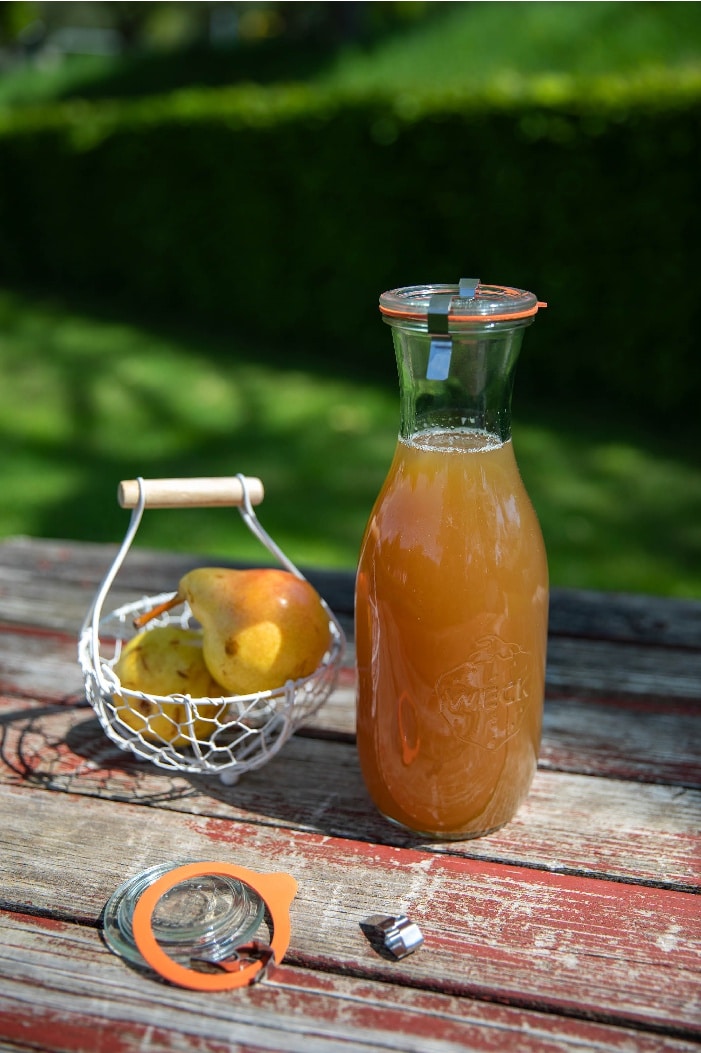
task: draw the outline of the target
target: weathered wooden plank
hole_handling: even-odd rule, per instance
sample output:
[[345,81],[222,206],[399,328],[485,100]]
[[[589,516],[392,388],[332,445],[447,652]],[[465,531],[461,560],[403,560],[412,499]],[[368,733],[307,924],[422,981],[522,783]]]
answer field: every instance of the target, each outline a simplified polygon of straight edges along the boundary
[[[0,895],[58,925],[74,917],[93,927],[104,899],[121,878],[165,857],[215,855],[261,869],[289,869],[303,884],[293,908],[295,932],[288,968],[296,986],[290,1002],[301,1005],[300,987],[314,996],[303,1014],[288,1026],[284,1003],[273,1032],[257,1011],[241,1048],[279,1048],[277,1038],[311,1048],[301,1018],[315,1022],[309,1035],[326,1049],[358,1037],[371,1049],[400,1045],[411,1034],[414,1049],[447,1048],[527,1048],[511,1027],[468,1016],[477,1037],[464,1030],[422,1029],[416,1016],[389,1027],[387,1014],[414,1012],[417,998],[446,999],[459,1005],[520,1014],[526,1036],[534,1034],[535,1022],[594,1016],[585,1028],[605,1028],[611,1021],[641,1030],[597,1034],[603,1048],[642,1048],[642,1038],[659,1044],[701,1040],[698,898],[680,890],[699,888],[699,803],[699,766],[698,731],[701,694],[701,604],[553,590],[543,761],[529,799],[514,823],[491,837],[455,845],[418,845],[381,821],[364,795],[353,744],[353,679],[351,671],[309,731],[298,735],[268,767],[229,789],[217,781],[172,776],[117,752],[101,733],[90,711],[75,704],[82,687],[74,656],[76,631],[113,552],[109,546],[11,540],[0,546],[0,678],[7,696],[0,705],[0,850],[4,866]],[[424,950],[400,964],[379,959],[359,934],[359,918],[378,909],[408,909],[428,937]],[[212,559],[133,551],[110,606],[171,587],[184,570]],[[352,575],[330,573],[318,587],[337,610],[352,610]],[[168,1013],[165,1048],[206,1048],[196,1027],[176,1025]],[[50,1046],[71,994],[62,993],[34,1018],[50,1022]],[[317,1032],[320,983],[344,1018]],[[9,966],[0,986],[0,1019],[17,1020],[16,999],[2,1000],[18,973]],[[141,1018],[123,1048],[153,1046],[158,1032]],[[564,1030],[556,1048],[596,1048],[594,1034]],[[37,1033],[11,1034],[3,1048],[42,1047]],[[86,1018],[74,1001],[67,1034],[86,1035]],[[131,1003],[115,1008],[113,1036],[132,1023]],[[364,985],[368,995],[353,994],[355,1020],[340,983]],[[424,1019],[452,1020],[444,1002],[426,1009]],[[99,1006],[89,1022],[97,1036],[110,1034]],[[390,999],[370,1026],[367,1007],[383,995]],[[15,957],[32,966],[32,951],[20,939]],[[548,1049],[554,1034],[546,1026],[534,1048]],[[64,973],[53,948],[48,969]],[[211,1040],[209,1004],[202,1025]],[[444,993],[430,993],[437,977]]]
[[[291,964],[490,1001],[624,1025],[659,1029],[678,1036],[701,1037],[701,992],[697,978],[701,954],[701,920],[698,897],[687,893],[557,874],[313,834],[192,815],[184,816],[91,798],[2,787],[0,793],[5,820],[0,831],[0,851],[3,861],[0,894],[4,908],[96,923],[102,906],[119,881],[163,859],[194,858],[228,859],[255,870],[284,870],[297,878],[300,889],[292,907]],[[387,961],[373,950],[359,928],[364,918],[378,911],[397,912],[404,910],[422,927],[426,941],[421,951],[399,962]]]
[[[701,654],[676,648],[652,649],[634,645],[556,637],[551,639],[548,646],[546,688],[550,695],[572,694],[577,697],[642,698],[648,696],[662,700],[682,699],[697,702],[701,710]],[[73,598],[67,602],[60,615],[52,617],[63,597],[53,597],[46,585],[36,582],[34,600],[24,593],[3,606],[0,616],[0,681],[6,685],[30,683],[35,672],[42,674],[42,661],[61,662],[61,666],[52,666],[50,680],[55,694],[62,678],[75,684],[77,675],[77,644],[80,625],[65,624],[66,615],[71,621],[78,610]],[[346,619],[347,644],[344,665],[351,670],[354,660],[352,625]],[[122,595],[124,603],[134,601],[135,597]],[[43,624],[38,624],[39,612]]]
[[642,698],[626,704],[625,700],[602,701],[592,698],[579,700],[550,698],[546,701],[543,736],[539,764],[552,770],[575,771],[585,774],[608,775],[630,780],[667,782],[681,786],[701,787],[701,712],[698,706],[681,703],[658,706]]
[[445,1053],[456,1050],[490,1051],[519,1049],[520,1053],[631,1053],[690,1053],[697,1045],[690,1041],[431,992],[281,965],[267,982],[245,990],[212,996],[176,989],[142,978],[105,950],[95,930],[55,920],[0,912],[0,1041],[4,1050],[51,1049],[59,1053],[125,1053],[146,1049],[174,1053],[220,1053],[226,1050],[344,1051],[387,1050]]
[[[641,698],[649,695],[661,699],[685,699],[696,702],[701,712],[701,654],[674,648],[652,650],[633,644],[610,643],[604,640],[568,639],[558,637],[548,641],[546,689],[549,694],[571,694],[579,697],[601,695],[605,698]],[[62,603],[64,586],[59,597],[52,597],[44,585],[35,582],[36,598],[30,605],[42,614],[43,625],[37,624],[37,614],[29,613],[26,594],[13,599],[16,617],[8,617],[8,623],[0,624],[0,681],[11,687],[14,681],[20,690],[23,683],[31,684],[33,691],[46,681],[46,690],[58,694],[62,687],[61,680],[66,678],[68,693],[73,690],[78,677],[77,648],[80,625],[74,629],[65,623],[65,612],[77,609],[74,600],[68,600],[55,619],[52,612]],[[354,664],[353,626],[346,621],[347,646],[344,658],[345,667],[350,670]],[[48,677],[42,677],[45,661],[52,662]],[[122,597],[125,602],[134,600],[134,595]],[[9,615],[5,602],[1,616]],[[43,678],[37,683],[33,678],[36,674]],[[35,618],[23,624],[21,618]]]
[[38,695],[51,701],[72,700],[84,696],[84,685],[77,654],[77,637],[64,632],[35,629],[24,631],[20,626],[9,629],[0,626],[0,690],[21,697],[25,695]]
[[[658,647],[613,643],[605,639],[565,638],[557,627],[557,601],[553,599],[553,627],[548,650],[547,687],[551,694],[603,695],[616,698],[655,695],[665,698],[701,700],[701,648],[695,651],[686,646],[669,646],[671,631],[666,633],[667,647]],[[0,618],[8,625],[23,628],[33,626],[48,631],[64,632],[76,637],[94,593],[95,583],[81,578],[76,580],[78,554],[83,549],[76,546],[54,547],[51,556],[41,561],[42,546],[6,543],[0,549],[5,557],[29,552],[36,561],[29,568],[11,563],[2,567],[0,578]],[[170,576],[167,568],[175,561],[185,567],[185,557],[135,552],[130,554],[125,570],[131,566],[131,585],[114,589],[106,606],[110,609],[167,586],[165,579]],[[654,614],[655,601],[650,599],[651,621],[646,621],[640,611],[641,599],[633,596],[628,620],[619,610],[614,619],[618,625],[628,625],[632,633],[641,624],[640,636],[649,635],[649,625],[663,618]],[[597,608],[604,619],[605,597],[593,598],[583,593],[590,616]],[[348,663],[352,662],[352,621],[346,617],[346,628],[349,636]],[[568,594],[565,605],[571,623],[577,601]],[[679,607],[679,622],[687,627],[690,619],[685,617],[690,604]],[[671,625],[675,601],[665,603],[667,627]],[[87,546],[90,552],[104,553],[104,546]],[[52,576],[56,566],[63,568],[65,576]],[[621,639],[626,635],[620,627],[613,632]],[[620,607],[625,597],[615,601]],[[0,676],[3,657],[0,653]],[[138,580],[140,591],[134,592]]]
[[[78,636],[64,631],[52,629],[26,629],[20,626],[3,626],[0,622],[0,692],[18,697],[38,697],[55,702],[64,701],[74,705],[84,698],[85,690],[77,652]],[[327,717],[317,726],[342,733],[353,733],[355,720],[355,674],[352,668],[353,654],[351,646],[345,656],[337,688],[325,711]]]
[[[588,590],[553,588],[551,592],[550,634],[701,650],[701,601]],[[0,541],[0,599],[4,599],[13,586],[35,577],[80,587],[85,593],[79,608],[83,611],[110,565],[118,546],[61,540],[14,537]],[[222,565],[246,565],[234,560],[213,554],[187,554],[146,550],[136,545],[130,552],[117,580],[117,598],[121,603],[121,594],[157,593],[175,587],[181,575],[194,566],[216,562]],[[338,613],[351,614],[353,609],[354,570],[330,570],[303,568]]]
[[550,693],[570,693],[580,697],[598,695],[613,698],[656,696],[672,699],[686,699],[701,703],[701,653],[677,648],[653,648],[632,644],[620,644],[607,641],[554,637],[548,641],[546,688]]
[[122,800],[191,813],[313,831],[332,836],[412,846],[422,845],[428,850],[548,869],[697,888],[701,875],[701,792],[672,786],[639,783],[539,770],[528,799],[513,822],[490,836],[454,845],[428,844],[404,834],[381,818],[365,793],[354,744],[296,735],[264,769],[247,774],[233,787],[224,786],[218,778],[174,775],[122,753],[105,737],[89,709],[0,699],[0,782],[13,786],[28,785],[117,801]]
[[558,635],[610,640],[616,642],[641,643],[659,647],[669,646],[697,650],[701,647],[701,604],[700,600],[660,597],[642,594],[610,592],[554,587],[551,591],[551,630]]
[[[592,675],[611,690],[590,695],[582,689],[583,673],[577,673],[572,648],[609,650],[617,645],[561,640],[555,644],[566,649],[561,665],[569,671],[560,678],[577,684],[577,695],[548,697],[545,710],[541,765],[550,769],[677,784],[692,787],[701,786],[701,703],[661,691],[665,684],[677,686],[682,697],[686,688],[673,661],[677,652],[665,650],[666,670],[651,667],[641,672],[636,668],[638,648],[624,646],[618,649],[631,663],[626,673],[639,689],[638,693],[623,691],[623,671],[611,669],[612,656],[607,665],[593,667]],[[62,632],[25,630],[0,626],[0,691],[7,696],[79,705],[84,696],[75,638]],[[350,647],[335,691],[318,713],[311,718],[308,726],[324,735],[352,737],[355,731],[355,681]],[[554,658],[549,664],[548,683],[555,677],[557,666]],[[590,653],[586,662],[593,665]]]
[[[29,538],[11,538],[0,542],[0,599],[21,584],[24,591],[34,579],[65,587],[67,595],[73,594],[77,585],[83,596],[83,609],[87,607],[110,567],[119,546],[68,541],[47,541]],[[193,567],[211,565],[238,567],[252,566],[249,562],[213,555],[155,551],[134,547],[129,552],[115,583],[116,606],[122,593],[131,598],[176,589],[181,576]],[[320,568],[303,568],[304,572],[334,609],[343,614],[353,614],[354,572]],[[271,556],[261,548],[261,566],[275,565]]]
[[[570,695],[576,698],[631,699],[654,699],[662,712],[674,700],[696,702],[696,709],[701,713],[701,654],[673,648],[651,649],[639,646],[581,639],[552,638],[548,650],[546,689],[550,696]],[[25,625],[8,615],[5,602],[0,619],[0,683],[7,692],[31,693],[40,688],[53,698],[81,689],[77,660],[78,627],[58,624],[51,617],[51,597],[45,586],[35,581],[36,596],[33,604],[45,624],[40,626],[36,620]],[[345,623],[348,639],[343,665],[352,672],[354,660],[352,625]],[[17,615],[28,616],[28,597],[24,594]],[[349,725],[347,721],[337,729],[351,733],[354,723],[354,715]],[[64,610],[75,612],[75,604],[70,602]],[[352,686],[346,677],[345,686]]]

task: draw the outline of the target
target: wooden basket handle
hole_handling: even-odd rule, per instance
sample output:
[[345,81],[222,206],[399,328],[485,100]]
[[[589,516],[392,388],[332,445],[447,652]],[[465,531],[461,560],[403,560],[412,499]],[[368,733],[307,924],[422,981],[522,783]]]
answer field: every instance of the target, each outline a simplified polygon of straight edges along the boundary
[[[240,479],[236,477],[201,477],[197,478],[141,479],[144,496],[144,507],[153,508],[204,507],[239,506],[243,504],[244,492]],[[118,488],[118,503],[123,508],[135,508],[139,501],[139,479],[121,481]],[[246,477],[246,484],[251,504],[256,505],[263,501],[264,491],[262,480],[255,477]]]

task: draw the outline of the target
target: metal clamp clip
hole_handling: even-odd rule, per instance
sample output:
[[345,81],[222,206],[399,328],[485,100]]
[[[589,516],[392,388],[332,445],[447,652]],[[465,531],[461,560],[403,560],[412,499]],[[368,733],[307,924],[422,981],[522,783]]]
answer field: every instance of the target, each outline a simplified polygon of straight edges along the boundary
[[[427,313],[427,326],[430,337],[429,356],[425,379],[433,381],[443,381],[449,378],[452,352],[452,339],[449,333],[449,318],[454,298],[454,294],[437,293],[430,297]],[[458,298],[474,300],[480,280],[469,278],[460,278]]]
[[241,944],[225,959],[216,960],[210,957],[193,955],[190,959],[191,966],[203,966],[214,971],[219,970],[229,973],[238,973],[259,961],[262,965],[261,969],[253,975],[250,984],[256,984],[266,976],[270,966],[274,959],[274,951],[270,945],[256,940],[252,940],[247,943]]
[[411,922],[405,913],[398,916],[373,915],[367,919],[362,926],[364,930],[371,930],[373,934],[381,939],[384,946],[395,958],[400,959],[405,957],[421,947],[424,942],[424,938],[417,924]]

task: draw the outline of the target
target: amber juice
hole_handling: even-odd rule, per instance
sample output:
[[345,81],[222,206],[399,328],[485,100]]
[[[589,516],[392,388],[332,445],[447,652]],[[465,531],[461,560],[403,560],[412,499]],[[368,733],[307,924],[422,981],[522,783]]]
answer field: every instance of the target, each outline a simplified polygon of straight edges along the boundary
[[547,564],[540,527],[520,477],[510,439],[504,442],[481,431],[428,430],[398,442],[395,457],[366,529],[359,562],[356,601],[356,636],[358,679],[357,740],[363,777],[376,806],[386,817],[414,831],[434,837],[465,838],[492,831],[511,819],[528,791],[536,766],[540,740],[546,649],[548,593]]

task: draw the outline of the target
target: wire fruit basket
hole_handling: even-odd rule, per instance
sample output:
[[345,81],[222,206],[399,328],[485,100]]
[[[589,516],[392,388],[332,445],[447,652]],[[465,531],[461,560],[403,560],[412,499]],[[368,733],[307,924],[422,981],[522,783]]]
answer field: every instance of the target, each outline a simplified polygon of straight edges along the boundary
[[[125,646],[136,634],[134,619],[176,596],[175,592],[146,596],[103,615],[103,605],[135,537],[145,508],[236,506],[246,526],[285,569],[304,582],[306,578],[263,529],[252,507],[263,500],[263,484],[258,478],[239,476],[209,479],[126,480],[120,483],[118,497],[121,507],[133,509],[125,537],[87,613],[79,635],[78,659],[84,677],[86,696],[108,738],[119,747],[164,769],[218,775],[222,782],[231,785],[244,773],[261,767],[277,753],[292,734],[317,711],[335,687],[345,646],[345,636],[338,620],[323,599],[319,598],[329,620],[329,647],[313,674],[255,694],[214,697],[193,697],[189,694],[156,695],[124,687],[115,668]],[[200,630],[187,602],[179,609],[158,614],[142,632],[165,626]],[[150,714],[135,721],[133,713]]]

